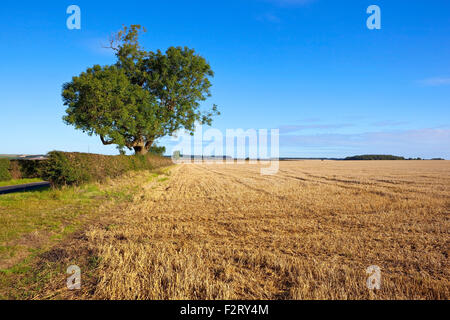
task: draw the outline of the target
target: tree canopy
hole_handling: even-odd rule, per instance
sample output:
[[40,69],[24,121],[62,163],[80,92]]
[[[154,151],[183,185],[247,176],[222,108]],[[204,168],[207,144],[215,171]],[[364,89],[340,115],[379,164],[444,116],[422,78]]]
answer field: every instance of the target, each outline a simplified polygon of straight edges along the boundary
[[211,84],[210,80],[214,75],[209,63],[192,49],[185,47],[170,47],[164,53],[159,50],[155,52],[144,50],[139,43],[139,35],[146,30],[137,24],[124,28],[111,38],[108,48],[114,50],[117,60],[116,64],[109,66],[93,66],[63,85],[62,95],[64,103],[67,107],[64,122],[90,135],[98,135],[104,145],[116,144],[119,149],[127,148],[139,154],[145,154],[151,149],[157,139],[172,134],[181,128],[193,134],[197,122],[210,125],[214,116],[219,114],[216,104],[207,112],[200,110],[200,103],[211,96],[210,90]]

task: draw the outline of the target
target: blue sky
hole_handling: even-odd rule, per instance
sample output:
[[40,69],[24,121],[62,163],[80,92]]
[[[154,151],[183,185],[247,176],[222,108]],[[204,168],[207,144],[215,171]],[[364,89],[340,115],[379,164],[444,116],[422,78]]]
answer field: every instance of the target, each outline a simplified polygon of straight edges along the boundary
[[[65,110],[61,98],[61,85],[93,64],[114,64],[114,56],[101,46],[112,32],[118,31],[122,25],[141,24],[149,30],[141,42],[148,49],[164,49],[171,45],[192,47],[209,61],[216,75],[213,81],[212,96],[204,106],[217,104],[223,114],[214,121],[213,126],[225,132],[226,128],[280,128],[280,152],[282,156],[317,157],[337,157],[367,153],[386,153],[414,157],[450,157],[450,1],[363,0],[353,1],[309,0],[147,1],[7,1],[0,3],[0,59],[1,63],[0,92],[0,132],[1,136],[0,153],[45,153],[51,150],[77,151],[116,154],[117,150],[111,146],[103,146],[97,137],[90,137],[64,124],[61,119]],[[71,3],[81,7],[82,30],[68,30],[66,26],[66,9]],[[366,8],[373,3],[381,8],[382,30],[368,30]],[[164,138],[160,143],[169,147],[173,142]]]

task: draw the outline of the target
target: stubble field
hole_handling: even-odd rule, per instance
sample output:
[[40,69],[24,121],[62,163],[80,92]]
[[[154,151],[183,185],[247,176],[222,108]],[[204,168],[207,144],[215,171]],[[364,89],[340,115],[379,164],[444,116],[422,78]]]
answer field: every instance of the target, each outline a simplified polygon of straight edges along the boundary
[[[450,161],[373,161],[351,162],[325,161],[281,161],[278,175],[260,176],[260,166],[248,164],[226,165],[222,164],[178,165],[157,180],[145,183],[131,201],[109,210],[83,231],[64,243],[63,266],[74,262],[90,272],[84,275],[82,289],[75,292],[64,289],[66,276],[62,275],[59,281],[52,281],[38,298],[119,299],[450,299],[450,268],[448,255],[450,250]],[[368,291],[366,268],[372,265],[381,267],[381,290]]]

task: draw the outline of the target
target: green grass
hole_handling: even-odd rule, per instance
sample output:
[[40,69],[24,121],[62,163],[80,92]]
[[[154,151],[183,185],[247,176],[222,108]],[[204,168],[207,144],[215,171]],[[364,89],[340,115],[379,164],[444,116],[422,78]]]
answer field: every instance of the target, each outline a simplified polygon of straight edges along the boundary
[[[65,187],[58,189],[49,188],[28,192],[0,195],[0,299],[27,299],[33,293],[26,288],[35,288],[30,290],[38,290],[37,285],[41,283],[55,271],[50,267],[38,272],[30,269],[31,264],[37,256],[76,231],[81,229],[102,211],[98,208],[106,201],[111,201],[118,204],[131,201],[141,188],[143,183],[152,180],[159,181],[159,175],[168,171],[160,170],[156,172],[137,173],[135,177],[123,179],[118,183],[94,183],[76,187]],[[99,262],[94,259],[90,263],[94,266]],[[36,182],[35,178],[27,181]],[[109,228],[115,228],[112,224]]]
[[12,186],[24,184],[40,182],[44,182],[42,181],[44,180],[36,178],[34,179],[20,179],[16,180],[0,181],[0,187],[8,186]]
[[[34,232],[60,233],[69,225],[76,223],[76,218],[87,213],[93,209],[92,204],[100,197],[107,197],[107,192],[99,190],[98,186],[92,185],[88,185],[78,188],[48,189],[28,192],[0,195],[0,248],[6,242],[10,242],[27,233]],[[0,259],[2,258],[0,249]]]
[[[12,194],[0,195],[0,298],[24,299],[29,298],[29,293],[26,288],[30,285],[42,281],[42,275],[36,275],[30,268],[31,263],[35,257],[66,237],[82,227],[90,217],[94,217],[102,200],[109,199],[121,198],[125,191],[120,192],[120,197],[106,188],[102,191],[99,185],[91,184],[80,187],[70,187],[59,189],[52,189]],[[36,239],[31,236],[36,234]]]

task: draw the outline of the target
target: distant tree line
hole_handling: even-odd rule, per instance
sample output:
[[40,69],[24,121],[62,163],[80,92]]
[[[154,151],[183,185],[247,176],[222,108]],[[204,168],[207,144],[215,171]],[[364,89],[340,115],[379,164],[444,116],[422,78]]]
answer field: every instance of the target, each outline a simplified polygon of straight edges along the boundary
[[403,157],[391,155],[356,155],[358,156],[354,156],[345,158],[345,160],[407,160]]
[[[425,160],[421,158],[420,157],[414,158],[405,158],[400,156],[388,155],[356,155],[358,156],[347,157],[343,160]],[[444,160],[446,159],[440,158],[434,158],[430,160]]]

